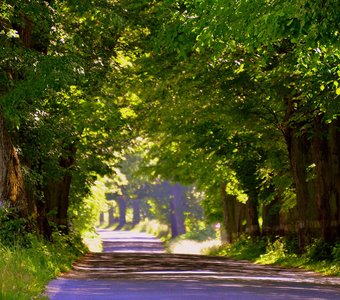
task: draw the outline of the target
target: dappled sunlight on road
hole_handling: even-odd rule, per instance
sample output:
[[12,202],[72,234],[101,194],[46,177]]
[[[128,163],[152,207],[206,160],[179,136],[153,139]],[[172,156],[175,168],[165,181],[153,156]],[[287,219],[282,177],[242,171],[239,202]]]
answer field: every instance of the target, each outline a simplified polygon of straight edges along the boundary
[[194,300],[246,299],[250,300],[265,299],[340,299],[340,278],[322,276],[311,272],[252,264],[246,261],[237,261],[226,258],[191,254],[165,254],[163,243],[149,234],[123,231],[114,231],[99,229],[98,232],[103,240],[104,252],[96,253],[90,253],[74,264],[72,271],[51,283],[47,291],[52,300],[79,299],[98,299],[102,300],[109,299],[167,300],[168,299]]
[[227,258],[197,255],[173,254],[164,254],[130,253],[127,255],[123,253],[91,253],[75,265],[73,271],[66,275],[68,278],[90,278],[94,275],[98,278],[142,279],[157,280],[232,280],[272,282],[291,283],[307,283],[336,285],[340,284],[339,278],[321,276],[312,272],[259,265],[252,264],[245,261],[235,261]]

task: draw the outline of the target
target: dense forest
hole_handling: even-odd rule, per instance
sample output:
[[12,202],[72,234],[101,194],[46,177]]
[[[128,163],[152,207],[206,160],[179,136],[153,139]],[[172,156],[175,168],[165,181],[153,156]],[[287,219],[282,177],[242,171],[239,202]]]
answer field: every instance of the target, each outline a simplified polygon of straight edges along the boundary
[[336,243],[340,230],[340,52],[339,44],[340,2],[336,0],[268,0],[240,1],[218,0],[209,1],[127,0],[50,0],[46,1],[4,0],[0,4],[0,202],[3,220],[22,219],[26,230],[38,232],[49,240],[55,230],[67,233],[73,230],[73,217],[82,214],[83,202],[97,178],[106,175],[115,178],[125,156],[139,154],[139,173],[153,180],[159,179],[196,188],[204,193],[202,204],[208,222],[222,222],[227,241],[232,242],[240,235],[276,237],[283,236],[296,239],[301,250],[315,238]]

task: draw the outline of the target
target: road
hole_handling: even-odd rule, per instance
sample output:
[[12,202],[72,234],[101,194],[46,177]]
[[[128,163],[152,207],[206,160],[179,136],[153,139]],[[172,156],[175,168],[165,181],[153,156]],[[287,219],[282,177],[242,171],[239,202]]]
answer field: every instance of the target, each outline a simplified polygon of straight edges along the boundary
[[340,278],[326,277],[310,272],[305,271],[257,265],[244,261],[236,261],[225,258],[207,256],[164,253],[164,247],[160,241],[148,234],[131,232],[100,230],[99,233],[103,240],[104,249],[103,253],[90,253],[75,264],[72,271],[53,281],[47,287],[46,294],[50,299],[55,300],[77,299],[82,300],[106,300],[110,299],[121,300],[165,300],[172,299],[179,300],[256,299],[340,299]]

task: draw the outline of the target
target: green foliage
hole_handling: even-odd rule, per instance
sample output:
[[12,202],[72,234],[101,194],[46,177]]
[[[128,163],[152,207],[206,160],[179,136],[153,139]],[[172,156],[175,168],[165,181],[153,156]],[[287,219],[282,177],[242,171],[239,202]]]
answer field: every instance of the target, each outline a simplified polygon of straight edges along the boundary
[[93,231],[98,221],[98,216],[101,211],[106,211],[107,207],[106,194],[109,190],[105,183],[108,179],[104,177],[97,180],[91,188],[89,193],[81,202],[75,201],[71,203],[68,213],[70,219],[72,223],[72,229],[77,232],[81,235],[86,235],[90,232]]
[[298,253],[297,241],[279,237],[273,240],[265,239],[256,239],[256,240],[244,237],[240,237],[234,244],[227,244],[217,247],[213,247],[205,251],[205,254],[225,256],[238,259],[246,259],[262,264],[271,264],[288,267],[292,267],[306,269],[322,273],[326,275],[340,276],[339,249],[339,243],[332,246],[328,243],[318,240],[317,240],[307,248],[305,252],[301,254]]
[[211,249],[208,254],[215,255],[219,255],[226,256],[238,259],[244,259],[253,260],[259,257],[260,255],[265,253],[266,247],[267,244],[265,240],[261,239],[251,239],[245,236],[243,236],[236,240],[233,244],[225,244],[219,247]]
[[288,258],[297,257],[295,253],[298,249],[296,241],[287,239],[282,237],[279,237],[272,241],[268,240],[265,253],[261,255],[260,256],[256,261],[262,263],[268,264],[272,264],[276,263],[278,264]]
[[86,251],[78,237],[73,238],[54,235],[54,243],[49,243],[40,239],[33,235],[30,235],[30,243],[29,247],[23,247],[17,244],[11,247],[0,244],[0,299],[33,299],[41,295],[47,283],[61,273],[68,271],[71,267],[72,262]]
[[13,211],[6,210],[0,208],[0,244],[4,246],[9,247],[16,245],[25,246],[30,246],[30,234],[28,234],[28,221],[22,218],[18,218]]
[[340,243],[338,243],[340,242],[336,243],[332,250],[332,254],[334,259],[336,262],[340,262]]
[[[102,176],[109,174],[119,151],[126,146],[129,141],[130,130],[127,123],[131,116],[122,113],[129,109],[129,99],[121,100],[124,93],[122,86],[125,55],[132,47],[120,39],[122,35],[131,33],[127,23],[129,2],[119,3],[107,0],[97,1],[95,6],[91,1],[54,1],[50,2],[34,1],[9,1],[0,5],[0,38],[2,46],[0,50],[0,110],[24,168],[25,178],[33,206],[37,203],[46,203],[47,208],[56,211],[60,208],[49,202],[47,190],[51,190],[51,185],[57,186],[65,177],[72,178],[70,199],[64,199],[62,204],[72,203],[71,211],[73,215],[90,215],[89,209],[94,207],[86,197],[98,174]],[[64,194],[68,198],[68,187],[63,187],[63,191],[55,191]]]
[[314,262],[319,261],[336,259],[333,255],[333,250],[335,255],[337,252],[336,247],[333,248],[331,244],[329,242],[321,240],[315,240],[314,242],[307,246],[305,255],[310,261]]
[[179,237],[182,240],[191,240],[201,242],[205,241],[209,239],[215,239],[216,237],[216,232],[211,225],[207,225],[205,221],[200,221],[200,226],[188,226],[187,224],[187,232]]

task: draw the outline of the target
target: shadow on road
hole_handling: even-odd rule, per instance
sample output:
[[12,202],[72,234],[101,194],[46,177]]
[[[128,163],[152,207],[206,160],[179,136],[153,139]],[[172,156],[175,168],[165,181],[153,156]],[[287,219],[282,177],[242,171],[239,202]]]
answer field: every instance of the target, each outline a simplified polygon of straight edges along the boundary
[[[99,231],[104,243],[104,253],[90,253],[74,264],[73,270],[51,284],[49,288],[49,292],[53,300],[68,299],[136,299],[140,300],[191,299],[197,300],[202,299],[303,299],[340,299],[340,278],[326,277],[310,272],[258,265],[243,261],[235,261],[227,258],[208,256],[164,253],[164,246],[160,241],[149,235],[130,232],[110,232],[106,230]],[[72,298],[66,296],[72,294]]]

